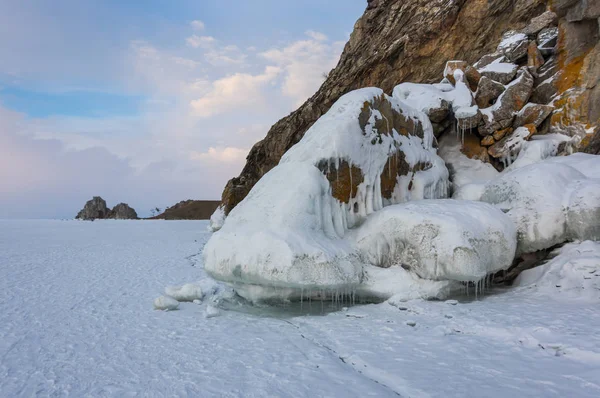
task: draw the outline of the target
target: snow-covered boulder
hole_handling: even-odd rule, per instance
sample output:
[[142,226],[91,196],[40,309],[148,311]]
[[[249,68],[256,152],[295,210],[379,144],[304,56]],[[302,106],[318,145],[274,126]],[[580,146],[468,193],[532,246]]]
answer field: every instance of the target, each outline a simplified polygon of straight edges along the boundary
[[417,201],[388,207],[374,214],[359,228],[353,232],[353,238],[356,242],[356,247],[364,263],[384,268],[395,267],[402,267],[414,273],[423,279],[439,281],[449,280],[460,281],[478,281],[493,272],[508,268],[512,263],[516,247],[516,229],[510,218],[497,208],[486,203],[448,199]]
[[[600,181],[588,177],[570,165],[569,157],[564,157],[561,163],[550,159],[512,170],[502,174],[497,178],[486,184],[480,199],[485,202],[494,204],[509,216],[517,226],[518,234],[518,253],[526,253],[545,249],[566,241],[577,239],[600,239]],[[594,169],[600,168],[600,158],[590,159],[587,164]],[[576,157],[571,161],[575,164],[581,161],[581,157]]]
[[524,271],[518,276],[513,285],[519,287],[526,287],[532,291],[554,297],[567,297],[573,299],[585,299],[595,301],[600,301],[600,242],[584,241],[585,242],[568,244],[552,253],[557,256],[545,264],[529,270]]
[[179,305],[179,302],[173,298],[169,296],[161,296],[157,298],[156,298],[153,303],[156,310],[162,310],[167,311],[174,310],[178,309]]

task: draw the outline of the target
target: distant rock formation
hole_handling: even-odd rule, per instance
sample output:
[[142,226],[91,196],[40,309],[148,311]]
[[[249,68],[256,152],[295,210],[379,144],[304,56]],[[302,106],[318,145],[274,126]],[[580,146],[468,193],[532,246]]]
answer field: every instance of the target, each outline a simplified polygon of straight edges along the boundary
[[114,207],[108,214],[107,218],[114,219],[138,219],[138,216],[135,210],[125,203],[120,203]]
[[124,203],[117,204],[112,210],[109,210],[104,199],[98,196],[94,196],[91,200],[87,201],[83,209],[77,214],[76,219],[86,220],[105,219],[138,219],[136,211],[128,205]]
[[220,203],[220,201],[197,200],[185,200],[165,209],[163,213],[150,218],[153,219],[178,220],[208,220],[213,212],[216,210]]
[[88,220],[101,219],[105,219],[109,212],[105,200],[98,196],[94,196],[91,200],[87,201],[83,209],[77,214],[76,219]]

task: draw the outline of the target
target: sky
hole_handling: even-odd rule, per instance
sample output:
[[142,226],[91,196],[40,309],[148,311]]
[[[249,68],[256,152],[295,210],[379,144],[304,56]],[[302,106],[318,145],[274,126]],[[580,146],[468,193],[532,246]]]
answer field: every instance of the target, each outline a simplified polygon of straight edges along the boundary
[[314,93],[324,80],[323,76],[335,66],[354,25],[366,6],[366,0],[156,0],[134,1],[110,0],[0,0],[0,218],[72,218],[92,196],[102,196],[110,207],[124,201],[136,209],[140,216],[149,216],[151,208],[168,206],[185,199],[219,199],[227,179],[238,175],[253,144],[264,137],[272,124],[292,111]]

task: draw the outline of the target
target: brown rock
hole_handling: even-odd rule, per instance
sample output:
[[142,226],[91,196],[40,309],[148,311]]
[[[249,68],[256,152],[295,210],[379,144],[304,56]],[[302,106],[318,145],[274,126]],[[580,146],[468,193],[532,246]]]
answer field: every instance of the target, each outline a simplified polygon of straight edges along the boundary
[[475,100],[478,107],[482,109],[488,107],[505,91],[505,87],[500,83],[491,79],[487,76],[483,76],[480,81],[477,91],[475,94]]
[[462,145],[461,152],[471,159],[475,159],[480,160],[484,162],[489,162],[489,156],[485,147],[481,145],[479,137],[474,134],[466,134]]
[[567,21],[572,22],[586,20],[591,20],[600,18],[600,2],[597,0],[579,0],[573,7],[569,9],[566,17]]
[[224,209],[228,212],[245,197],[252,187],[261,177],[278,163],[283,153],[300,140],[307,129],[342,95],[357,88],[376,86],[389,93],[395,85],[403,81],[430,83],[438,81],[446,60],[462,59],[470,64],[485,55],[493,52],[504,30],[521,28],[527,21],[545,10],[546,0],[460,0],[453,2],[445,0],[375,0],[368,3],[367,10],[357,22],[336,68],[330,72],[327,79],[315,94],[295,111],[278,122],[270,129],[265,138],[254,146],[247,157],[247,162],[240,175],[227,183],[223,196]]
[[527,69],[524,67],[519,70],[519,75],[517,79],[514,83],[507,87],[506,91],[500,96],[493,108],[491,113],[492,117],[490,120],[484,112],[483,122],[479,128],[479,133],[484,136],[493,134],[494,132],[511,126],[515,113],[521,110],[528,100],[532,92],[533,86],[533,78]]
[[512,133],[514,129],[511,127],[505,129],[499,130],[493,133],[493,135],[492,135],[495,141],[499,141],[500,140],[508,134]]
[[558,20],[557,15],[551,11],[547,11],[532,19],[529,25],[522,31],[527,35],[535,35],[545,28],[552,26],[556,26]]
[[112,210],[111,209],[106,218],[112,219],[125,220],[138,219],[138,216],[135,210],[125,203],[119,203],[118,205],[114,206]]
[[531,125],[526,125],[515,130],[510,134],[505,137],[488,148],[488,153],[491,157],[499,159],[501,158],[505,158],[510,155],[515,155],[520,149],[522,143],[530,138],[536,131],[535,126]]
[[493,136],[485,136],[481,141],[481,145],[484,146],[490,146],[494,144],[495,140]]
[[531,41],[529,45],[528,50],[527,61],[527,65],[532,73],[537,73],[537,71],[544,63],[544,59],[535,41]]
[[330,159],[322,160],[317,166],[323,173],[329,181],[332,188],[332,196],[340,201],[340,202],[347,203],[355,196],[358,191],[358,185],[364,181],[364,177],[361,169],[354,165],[350,165],[346,160]]
[[468,84],[471,90],[472,91],[476,91],[479,83],[482,76],[477,69],[470,65],[466,66],[465,75]]
[[522,108],[516,116],[513,124],[513,128],[517,128],[525,125],[532,124],[536,127],[540,126],[545,119],[551,114],[555,107],[549,105],[545,105],[532,103],[528,103],[525,107]]
[[440,107],[436,108],[431,108],[427,113],[429,118],[432,123],[440,123],[445,120],[448,116],[450,112],[450,104],[445,100],[441,100]]

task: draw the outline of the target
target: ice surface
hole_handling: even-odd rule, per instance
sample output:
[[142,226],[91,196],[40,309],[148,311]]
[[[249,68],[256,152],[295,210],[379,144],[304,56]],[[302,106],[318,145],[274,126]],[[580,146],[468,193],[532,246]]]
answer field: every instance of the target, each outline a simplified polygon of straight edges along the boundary
[[[324,316],[306,316],[310,303],[279,308],[232,305],[233,311],[220,308],[221,316],[205,320],[204,313],[212,300],[206,298],[202,304],[181,303],[178,311],[153,311],[151,303],[167,285],[199,280],[204,294],[224,287],[207,279],[198,253],[209,236],[206,221],[98,221],[92,222],[56,221],[0,221],[0,397],[37,396],[191,396],[202,397],[273,396],[298,397],[312,396],[351,397],[506,397],[507,392],[517,397],[559,396],[585,398],[597,398],[600,391],[600,315],[597,302],[567,300],[563,294],[546,295],[522,288],[481,297],[476,301],[459,299],[456,306],[437,301],[403,301],[375,304],[350,307],[347,311],[329,312],[326,302]],[[312,302],[312,312],[321,315],[321,304]],[[405,326],[407,320],[416,322],[416,328]]]
[[555,257],[544,265],[522,272],[514,282],[514,286],[522,287],[527,286],[530,293],[534,292],[552,296],[560,295],[572,299],[584,299],[600,304],[600,242],[584,241],[585,242],[568,244],[552,253]]

